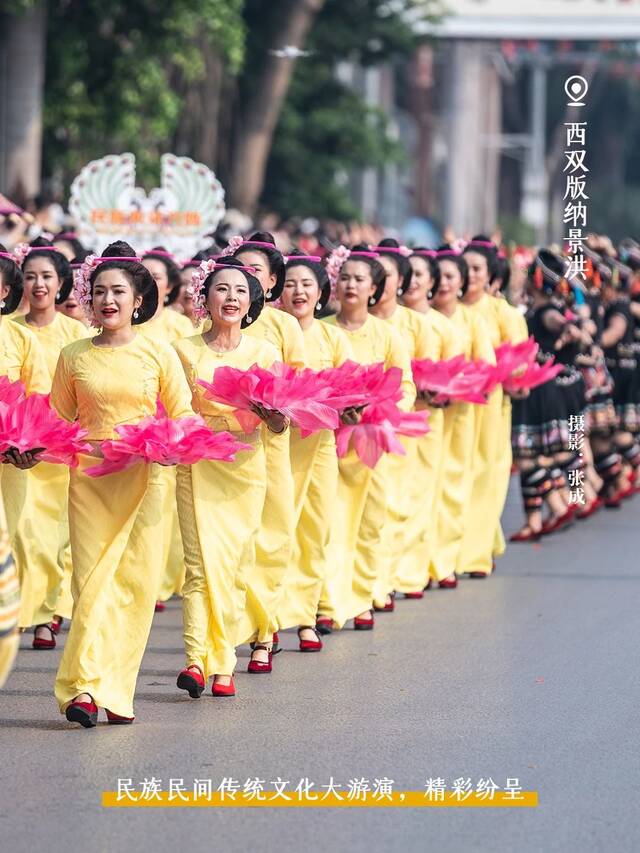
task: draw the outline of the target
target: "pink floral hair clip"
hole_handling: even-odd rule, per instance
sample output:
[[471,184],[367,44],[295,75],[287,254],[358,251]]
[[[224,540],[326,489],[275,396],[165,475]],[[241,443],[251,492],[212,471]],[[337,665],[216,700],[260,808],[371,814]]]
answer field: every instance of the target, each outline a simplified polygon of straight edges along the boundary
[[336,248],[329,256],[326,263],[326,271],[331,287],[331,292],[330,299],[335,301],[336,291],[336,287],[341,268],[351,255],[351,250],[342,245]]
[[243,237],[240,235],[235,235],[230,238],[226,247],[222,251],[218,257],[226,257],[234,254],[242,245],[245,242]]

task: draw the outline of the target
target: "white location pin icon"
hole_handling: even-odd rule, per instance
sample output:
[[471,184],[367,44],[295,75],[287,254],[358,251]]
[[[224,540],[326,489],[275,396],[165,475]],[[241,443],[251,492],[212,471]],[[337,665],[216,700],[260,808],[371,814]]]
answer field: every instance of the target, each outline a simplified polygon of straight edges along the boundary
[[585,78],[579,75],[574,75],[565,80],[565,91],[569,99],[568,105],[573,106],[584,106],[585,104],[581,100],[587,93],[589,85]]

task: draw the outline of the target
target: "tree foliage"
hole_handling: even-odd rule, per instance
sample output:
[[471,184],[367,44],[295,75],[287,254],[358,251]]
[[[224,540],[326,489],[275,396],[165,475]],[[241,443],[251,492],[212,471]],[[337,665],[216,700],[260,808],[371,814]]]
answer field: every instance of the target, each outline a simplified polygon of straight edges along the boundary
[[47,64],[45,80],[44,159],[45,172],[57,173],[67,180],[89,159],[111,152],[131,151],[136,154],[141,180],[157,181],[158,160],[175,130],[181,114],[181,100],[174,85],[177,78],[193,82],[204,75],[204,66],[197,42],[203,35],[221,51],[231,72],[241,68],[244,50],[244,29],[241,0],[83,0],[82,4],[68,0],[50,0]]

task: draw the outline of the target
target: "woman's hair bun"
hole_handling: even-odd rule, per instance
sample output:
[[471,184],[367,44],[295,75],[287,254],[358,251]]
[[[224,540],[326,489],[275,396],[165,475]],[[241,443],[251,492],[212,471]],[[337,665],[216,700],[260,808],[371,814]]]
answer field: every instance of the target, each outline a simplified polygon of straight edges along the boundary
[[137,256],[133,248],[125,241],[116,241],[107,246],[102,253],[102,257],[130,257],[134,260]]
[[247,242],[257,242],[270,243],[274,245],[274,249],[276,247],[275,240],[272,234],[268,232],[256,231],[248,238]]

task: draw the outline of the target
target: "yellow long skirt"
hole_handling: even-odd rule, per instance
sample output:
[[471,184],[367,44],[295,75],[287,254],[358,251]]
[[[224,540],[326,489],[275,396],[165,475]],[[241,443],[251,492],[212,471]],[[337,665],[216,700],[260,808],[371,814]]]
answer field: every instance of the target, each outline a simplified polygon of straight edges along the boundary
[[[376,464],[367,494],[357,539],[353,569],[352,592],[352,600],[348,618],[352,618],[372,607],[376,582],[388,572],[391,558],[390,540],[386,532],[390,472],[398,469],[393,467],[392,456],[384,454]],[[405,459],[400,455],[399,460]]]
[[471,467],[475,443],[475,406],[467,403],[454,403],[443,410],[443,460],[436,490],[435,505],[436,520],[434,542],[430,559],[430,574],[438,582],[455,572],[462,543],[472,482]]
[[396,569],[401,556],[405,552],[407,526],[412,515],[412,511],[409,487],[410,480],[414,475],[413,465],[416,457],[416,440],[412,438],[399,437],[407,455],[391,454],[380,460],[374,472],[374,481],[377,481],[379,466],[382,466],[381,474],[384,479],[382,486],[386,500],[386,508],[381,547],[377,550],[378,560],[377,574],[373,587],[373,602],[376,607],[383,607],[387,597],[395,588]]
[[493,557],[501,557],[507,549],[500,520],[505,505],[510,481],[513,458],[512,456],[511,435],[512,411],[511,399],[508,394],[503,394],[502,411],[502,427],[500,441],[497,450],[498,455],[495,467],[496,493],[496,501],[498,517],[493,544]]
[[504,502],[503,485],[504,477],[498,480],[496,466],[503,429],[502,400],[502,389],[498,388],[490,395],[486,406],[476,406],[476,435],[477,439],[472,464],[473,477],[469,504],[465,517],[464,535],[456,567],[456,575],[474,571],[483,572],[489,574],[492,570],[492,556],[495,534],[502,508],[498,508],[498,501]]
[[260,526],[256,540],[256,563],[246,577],[247,587],[252,590],[252,602],[248,601],[239,625],[238,644],[253,641],[264,643],[271,642],[274,631],[278,629],[277,616],[291,555],[292,542],[295,529],[294,490],[289,451],[290,434],[288,430],[281,434],[274,434],[262,426],[262,434],[266,457],[267,487]]
[[55,613],[69,619],[71,615],[70,585],[71,567],[67,510],[67,498],[69,483],[69,468],[42,462],[26,472],[11,465],[3,466],[1,486],[11,544],[21,586],[21,602],[18,627],[24,628],[50,622]]
[[236,665],[236,647],[240,618],[245,609],[253,607],[255,595],[251,589],[247,590],[247,578],[252,577],[255,560],[255,540],[258,532],[266,491],[266,467],[264,450],[258,433],[253,440],[253,449],[239,454],[235,462],[203,461],[189,467],[179,466],[177,476],[178,509],[185,555],[186,573],[183,589],[183,631],[187,665],[198,665],[207,679],[210,675],[232,675]]
[[294,487],[296,531],[294,536],[291,561],[286,578],[285,588],[278,611],[278,623],[281,628],[315,625],[316,617],[326,574],[330,533],[335,512],[338,487],[338,465],[334,433],[325,429],[302,440],[299,429],[294,429],[291,434],[290,453]]
[[405,526],[402,552],[397,559],[393,589],[402,592],[417,592],[423,590],[429,579],[429,569],[436,528],[436,497],[441,468],[443,464],[444,416],[442,409],[431,408],[429,419],[430,432],[412,442],[413,453],[409,462],[408,474],[402,485],[406,489],[411,510]]
[[350,450],[338,463],[339,476],[337,494],[329,541],[325,579],[318,607],[318,613],[332,619],[337,628],[341,628],[347,620],[363,610],[354,610],[352,589],[357,545],[368,496],[374,472],[362,464],[354,451]]
[[158,596],[158,601],[168,601],[174,594],[180,595],[185,577],[185,562],[177,510],[176,491],[176,470],[171,467],[163,467],[161,471],[161,480],[164,486],[163,503],[163,548],[162,561],[163,571]]
[[74,570],[72,581],[74,605],[72,622],[55,683],[55,694],[62,712],[79,693],[90,693],[97,705],[123,716],[133,716],[133,701],[137,677],[151,627],[162,566],[160,560],[162,542],[159,531],[162,520],[162,483],[157,466],[139,463],[124,471],[99,478],[91,478],[82,472],[89,466],[97,463],[94,457],[81,456],[79,468],[71,471],[69,495],[69,521]]

